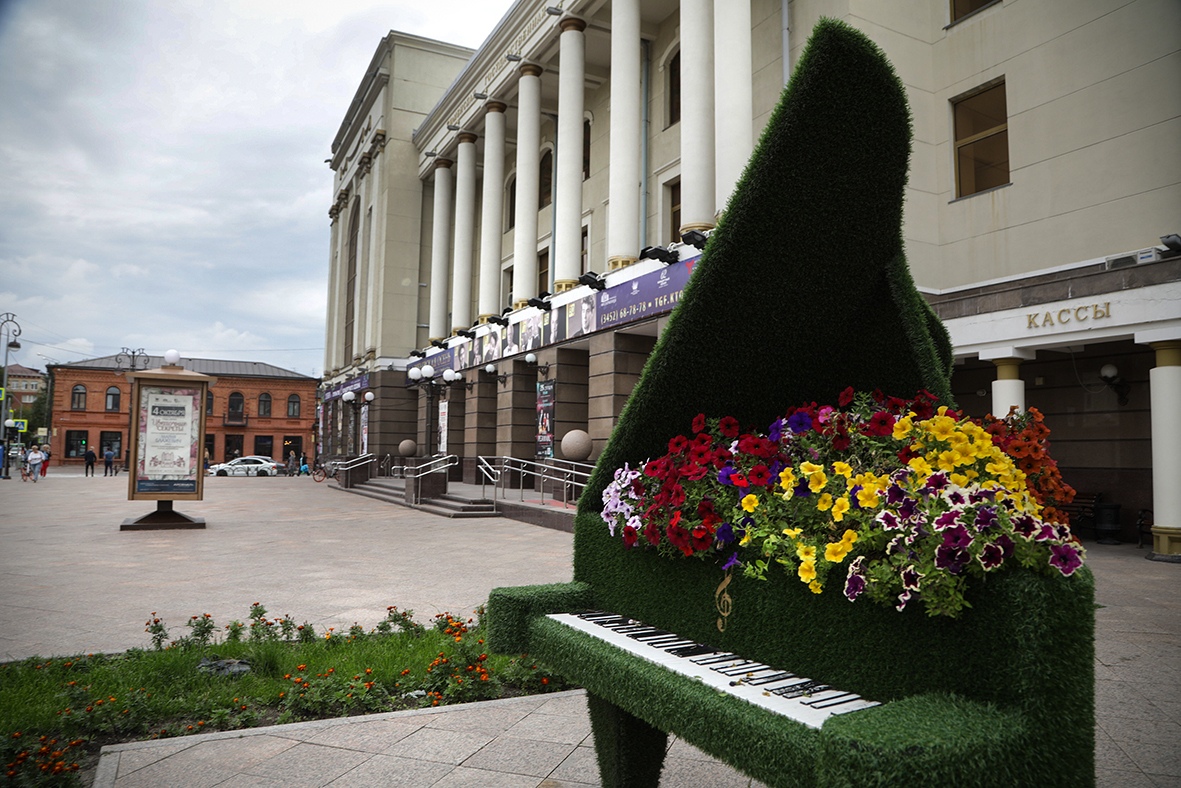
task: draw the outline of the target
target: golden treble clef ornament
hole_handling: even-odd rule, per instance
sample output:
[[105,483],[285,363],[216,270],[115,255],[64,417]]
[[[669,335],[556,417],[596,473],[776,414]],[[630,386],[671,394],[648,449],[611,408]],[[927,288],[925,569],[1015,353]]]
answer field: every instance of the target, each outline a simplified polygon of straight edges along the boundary
[[728,572],[715,591],[715,605],[719,615],[717,622],[717,627],[720,632],[724,632],[728,622],[728,618],[732,610],[732,598],[726,589],[731,582],[732,578],[732,574]]

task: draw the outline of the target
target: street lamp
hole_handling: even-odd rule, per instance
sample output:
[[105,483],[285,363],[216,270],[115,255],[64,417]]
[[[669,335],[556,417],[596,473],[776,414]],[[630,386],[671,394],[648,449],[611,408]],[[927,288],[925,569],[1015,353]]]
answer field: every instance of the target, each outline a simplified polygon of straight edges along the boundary
[[375,397],[373,391],[366,391],[360,400],[354,391],[347,391],[341,397],[342,401],[352,407],[353,415],[349,432],[350,446],[350,453],[354,450],[359,449],[360,440],[359,429],[359,416],[363,404],[368,405],[373,402]]
[[432,365],[424,364],[420,366],[410,368],[407,374],[411,382],[410,385],[425,391],[427,398],[426,456],[434,456],[434,441],[437,428],[434,424],[436,396],[455,383],[462,383],[463,378],[462,374],[451,369],[444,370],[440,378],[435,378],[436,371]]
[[8,312],[0,315],[0,332],[4,337],[4,361],[1,387],[4,393],[3,412],[5,419],[5,427],[3,439],[3,456],[0,460],[0,465],[3,469],[2,479],[10,479],[9,467],[10,463],[8,445],[10,438],[10,427],[16,426],[9,417],[13,413],[9,405],[10,395],[8,391],[8,373],[9,349],[18,350],[22,347],[16,338],[20,336],[21,330],[14,313]]

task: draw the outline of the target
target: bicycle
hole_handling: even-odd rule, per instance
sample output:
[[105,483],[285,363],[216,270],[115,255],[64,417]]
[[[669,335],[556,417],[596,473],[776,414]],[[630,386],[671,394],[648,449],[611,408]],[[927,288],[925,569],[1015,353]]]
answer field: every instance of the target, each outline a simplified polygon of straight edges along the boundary
[[339,468],[336,462],[329,462],[326,466],[318,464],[312,474],[312,478],[318,483],[325,481],[326,478],[338,479]]

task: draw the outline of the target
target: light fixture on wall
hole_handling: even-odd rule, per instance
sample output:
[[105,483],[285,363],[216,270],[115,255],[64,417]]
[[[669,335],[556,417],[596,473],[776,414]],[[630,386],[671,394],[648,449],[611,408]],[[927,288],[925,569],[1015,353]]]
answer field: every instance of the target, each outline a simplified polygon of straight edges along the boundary
[[548,291],[543,291],[537,295],[539,296],[529,298],[526,303],[530,306],[546,311],[550,311],[551,305],[547,299],[549,299],[551,295]]
[[470,330],[464,329],[456,330],[456,334],[461,337],[474,340],[476,336],[475,332]]
[[509,322],[506,317],[502,316],[493,315],[488,318],[488,322],[505,327],[509,326]]
[[660,246],[649,246],[642,249],[639,256],[640,259],[654,259],[667,265],[679,261],[679,255],[675,252]]
[[430,345],[441,349],[446,350],[448,347],[447,343],[444,340],[434,339],[430,341]]
[[490,363],[482,368],[485,373],[495,377],[500,385],[504,385],[507,380],[507,374],[498,374],[497,368],[494,364]]
[[457,124],[447,124],[446,128],[450,131],[459,131],[461,127]]
[[478,91],[473,92],[473,97],[478,100],[485,100],[488,98],[488,94],[486,92]]
[[415,349],[417,350],[412,350],[408,353],[411,357],[420,358],[425,358],[426,354],[424,351]]
[[606,284],[603,278],[598,274],[592,271],[588,271],[580,276],[578,280],[578,284],[588,286],[595,290],[602,290],[606,288]]
[[564,13],[561,8],[557,6],[547,6],[545,9],[545,13],[552,16],[560,16]]
[[1130,385],[1119,376],[1118,368],[1113,364],[1108,363],[1102,366],[1098,375],[1105,385],[1116,393],[1118,404],[1125,407],[1129,402]]
[[537,354],[530,352],[525,355],[524,360],[526,364],[536,367],[537,371],[547,378],[548,376],[551,364],[539,364]]
[[694,247],[699,250],[704,248],[708,239],[706,234],[698,230],[691,230],[681,234],[681,241]]
[[505,53],[505,59],[510,62],[518,62],[522,60],[522,56],[517,53]]
[[1160,237],[1161,242],[1167,247],[1171,256],[1181,255],[1181,235],[1175,234],[1166,234]]
[[429,150],[424,153],[425,157],[431,158],[435,157],[438,155],[437,151],[433,150]]

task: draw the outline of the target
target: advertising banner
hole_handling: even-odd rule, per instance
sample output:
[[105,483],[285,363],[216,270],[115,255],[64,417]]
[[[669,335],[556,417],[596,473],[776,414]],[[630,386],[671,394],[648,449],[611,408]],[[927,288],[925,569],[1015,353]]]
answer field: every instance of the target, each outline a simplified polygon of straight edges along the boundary
[[202,440],[200,421],[203,389],[199,388],[183,388],[158,385],[140,385],[138,409],[139,417],[137,451],[134,466],[134,492],[144,494],[198,494],[198,479],[201,472],[200,451]]
[[554,425],[555,381],[547,379],[537,382],[537,429],[535,458],[539,460],[550,459],[554,457]]

